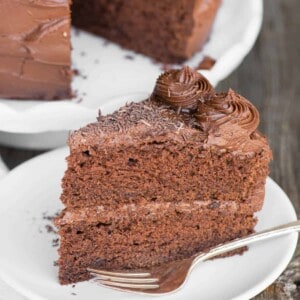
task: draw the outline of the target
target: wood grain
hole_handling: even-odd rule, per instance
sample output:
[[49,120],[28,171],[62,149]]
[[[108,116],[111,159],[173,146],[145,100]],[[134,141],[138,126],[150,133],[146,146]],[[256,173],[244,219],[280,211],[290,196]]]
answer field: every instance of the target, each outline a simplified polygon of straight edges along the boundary
[[[221,91],[231,87],[255,103],[261,113],[261,131],[266,134],[270,141],[274,157],[271,167],[271,176],[286,192],[292,201],[300,218],[300,105],[300,86],[299,82],[300,51],[300,20],[299,16],[300,6],[300,0],[265,0],[263,29],[253,50],[238,69],[218,86]],[[286,270],[275,283],[255,298],[257,300],[300,299],[300,246],[298,245],[296,256]],[[0,153],[7,164],[11,168],[28,159],[41,153],[41,151],[24,151],[0,147]]]

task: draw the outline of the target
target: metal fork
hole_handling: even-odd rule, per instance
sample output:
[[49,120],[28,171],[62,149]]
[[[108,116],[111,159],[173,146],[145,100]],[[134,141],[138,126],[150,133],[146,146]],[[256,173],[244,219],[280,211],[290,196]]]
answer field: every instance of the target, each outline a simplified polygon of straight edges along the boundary
[[94,276],[96,281],[103,285],[119,290],[143,293],[148,294],[161,294],[170,293],[175,291],[182,287],[187,280],[193,268],[199,263],[228,252],[248,245],[259,241],[289,233],[300,231],[300,220],[299,220],[256,233],[225,243],[210,249],[210,251],[198,253],[189,258],[172,262],[148,269],[144,269],[124,271],[111,271],[88,268],[87,270]]

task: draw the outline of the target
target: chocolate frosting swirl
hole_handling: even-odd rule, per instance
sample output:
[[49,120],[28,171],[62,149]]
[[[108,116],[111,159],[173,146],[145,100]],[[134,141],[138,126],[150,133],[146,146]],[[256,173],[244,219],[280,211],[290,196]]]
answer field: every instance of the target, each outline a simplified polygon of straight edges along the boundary
[[198,102],[197,112],[194,114],[202,129],[207,132],[209,131],[212,132],[217,130],[223,125],[238,125],[242,129],[249,131],[250,133],[255,131],[258,126],[259,122],[259,114],[255,107],[247,100],[235,92],[231,89],[226,93],[217,94],[217,95],[206,102]]
[[[201,132],[201,136],[205,135],[204,143],[207,145],[213,145],[233,149],[244,148],[245,144],[250,141],[249,146],[254,143],[253,139],[257,136],[255,133],[259,123],[259,114],[254,105],[231,89],[226,93],[216,93],[206,78],[201,75],[187,66],[180,70],[171,70],[161,75],[158,79],[153,93],[151,98],[175,107],[188,108],[192,118],[196,121],[197,125]],[[182,113],[187,113],[183,110]]]
[[255,107],[247,100],[230,89],[227,93],[218,94],[206,102],[198,102],[197,112],[194,115],[200,127],[207,135],[207,144],[215,144],[229,148],[243,147],[244,143],[248,141],[256,130],[259,124],[259,114]]
[[163,73],[158,79],[152,95],[153,98],[179,108],[188,109],[196,109],[198,101],[208,95],[214,94],[214,89],[206,78],[199,73],[194,71],[190,67],[185,67],[180,70],[173,70]]

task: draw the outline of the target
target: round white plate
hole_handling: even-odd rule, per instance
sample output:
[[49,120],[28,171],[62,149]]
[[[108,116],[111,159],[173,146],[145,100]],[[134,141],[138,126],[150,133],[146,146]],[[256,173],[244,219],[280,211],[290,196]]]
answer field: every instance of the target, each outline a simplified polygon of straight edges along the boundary
[[[75,76],[73,83],[73,89],[77,94],[76,99],[65,101],[30,101],[0,100],[0,141],[12,145],[20,143],[20,141],[10,140],[1,131],[22,134],[28,134],[76,129],[94,120],[99,108],[116,97],[129,97],[133,94],[142,94],[147,96],[152,90],[156,79],[162,71],[162,64],[154,63],[150,58],[123,49],[118,46],[103,39],[80,31],[72,30],[73,53],[72,51],[73,68],[80,70],[80,76]],[[190,60],[185,63],[191,66],[197,66],[205,54],[217,59],[216,63],[212,69],[203,73],[209,78],[214,85],[227,76],[238,66],[254,44],[260,29],[262,21],[262,0],[223,0],[210,39],[202,51],[198,53]],[[42,142],[39,147],[44,147]],[[26,138],[23,145],[26,146]]]
[[[93,282],[86,282],[78,283],[75,287],[59,285],[57,278],[57,267],[53,266],[53,262],[58,258],[57,249],[52,246],[52,241],[56,236],[52,233],[46,232],[45,227],[50,222],[43,219],[43,214],[53,215],[62,208],[59,197],[61,191],[60,182],[66,167],[65,160],[68,150],[64,148],[44,154],[25,163],[14,170],[0,182],[0,235],[1,239],[0,256],[0,277],[13,288],[31,300],[40,299],[54,300],[58,299],[97,300],[101,299],[120,300],[134,299],[139,300],[153,299],[153,297],[136,295],[119,292],[101,286]],[[248,299],[254,296],[264,289],[274,281],[286,267],[294,252],[297,241],[297,234],[292,234],[252,245],[247,252],[241,256],[237,256],[205,262],[200,265],[194,270],[188,283],[181,291],[172,295],[159,297],[164,300],[187,299],[191,300],[204,299],[208,300],[231,299]],[[257,231],[295,220],[296,216],[293,206],[285,194],[273,180],[267,179],[266,196],[263,209],[258,215]]]

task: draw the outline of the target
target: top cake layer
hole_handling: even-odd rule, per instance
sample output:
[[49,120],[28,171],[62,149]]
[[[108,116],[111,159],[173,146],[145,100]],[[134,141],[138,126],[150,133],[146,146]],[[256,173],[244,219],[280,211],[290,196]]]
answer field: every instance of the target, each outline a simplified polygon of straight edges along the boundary
[[269,151],[269,147],[265,138],[257,130],[259,123],[259,114],[253,104],[232,90],[225,93],[216,93],[212,86],[202,75],[188,67],[179,70],[175,70],[164,73],[158,79],[153,93],[150,98],[142,102],[128,104],[111,115],[99,116],[98,121],[72,133],[69,140],[71,151],[80,146],[100,146],[111,147],[121,144],[134,144],[145,143],[145,139],[171,138],[181,143],[195,142],[203,149],[213,148],[217,150],[249,155],[264,150]]
[[70,64],[70,17],[69,0],[0,0],[0,98],[57,99],[70,97],[70,83],[71,79]]
[[128,104],[112,114],[98,117],[98,121],[72,133],[69,139],[70,155],[67,159],[68,167],[63,180],[63,191],[61,199],[67,208],[81,208],[89,206],[107,206],[117,208],[121,204],[134,204],[138,206],[153,202],[192,203],[196,201],[235,201],[241,203],[258,203],[253,210],[258,210],[263,201],[264,186],[271,154],[267,141],[257,130],[259,115],[254,106],[244,98],[231,90],[218,94],[204,77],[192,69],[186,67],[181,70],[175,70],[164,73],[158,79],[154,90],[150,98],[139,103]]

